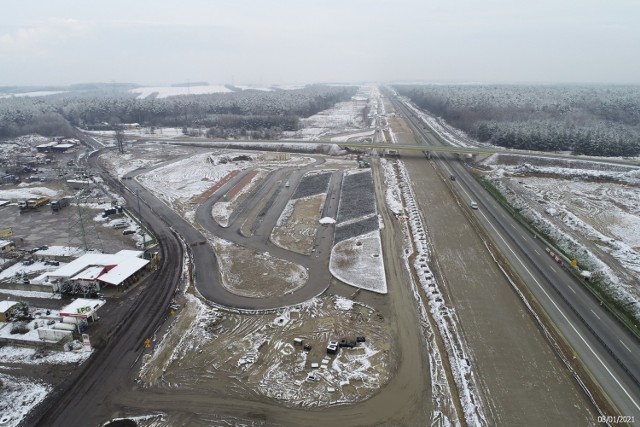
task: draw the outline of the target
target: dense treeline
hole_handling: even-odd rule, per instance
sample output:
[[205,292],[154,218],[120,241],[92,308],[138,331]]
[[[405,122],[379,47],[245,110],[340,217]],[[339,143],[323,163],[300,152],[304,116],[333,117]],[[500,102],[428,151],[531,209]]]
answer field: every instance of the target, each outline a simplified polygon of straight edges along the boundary
[[[273,137],[283,130],[297,130],[299,118],[310,116],[328,108],[339,102],[348,100],[355,94],[357,87],[315,85],[295,90],[257,91],[251,90],[226,93],[175,96],[161,99],[153,97],[138,99],[134,95],[123,91],[115,95],[111,92],[73,92],[38,98],[0,98],[0,137],[14,136],[32,132],[48,135],[64,135],[66,122],[84,128],[108,128],[120,123],[138,123],[144,126],[206,127],[212,136],[249,134]],[[48,123],[45,127],[43,121]]]
[[640,156],[640,86],[523,86],[433,85],[409,86],[399,85],[394,87],[399,94],[409,97],[418,106],[437,116],[482,142],[487,142],[504,147],[550,151],[571,151],[575,153],[600,156]]

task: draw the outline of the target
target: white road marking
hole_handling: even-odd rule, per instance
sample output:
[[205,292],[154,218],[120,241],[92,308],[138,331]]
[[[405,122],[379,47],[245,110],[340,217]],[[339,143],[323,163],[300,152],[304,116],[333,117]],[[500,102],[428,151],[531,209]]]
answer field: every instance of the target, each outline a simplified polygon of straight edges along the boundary
[[541,255],[541,253],[536,249],[534,249],[534,252],[539,255]]
[[575,294],[576,294],[576,292],[571,286],[567,287]]
[[556,269],[552,266],[550,266],[550,268],[553,272],[557,274],[557,273]]
[[547,292],[520,259],[510,246],[496,229],[483,212],[479,212],[487,222],[517,260],[527,272],[535,283],[548,299],[550,302],[556,309],[566,322],[589,350],[624,393],[635,407],[640,411],[640,406],[621,383],[617,378],[605,364],[582,335],[550,296]]
[[592,310],[589,310],[597,317],[600,321],[600,317]]
[[630,352],[632,352],[626,344],[621,340],[619,340],[624,347]]

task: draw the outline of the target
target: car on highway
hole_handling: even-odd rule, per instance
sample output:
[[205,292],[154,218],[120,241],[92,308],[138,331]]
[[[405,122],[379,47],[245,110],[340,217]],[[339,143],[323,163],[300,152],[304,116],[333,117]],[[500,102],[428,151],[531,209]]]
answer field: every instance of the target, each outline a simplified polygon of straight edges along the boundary
[[470,204],[471,209],[478,209],[478,206],[476,202],[472,201]]
[[455,181],[456,179],[457,178],[453,175],[451,175],[450,178],[451,181]]

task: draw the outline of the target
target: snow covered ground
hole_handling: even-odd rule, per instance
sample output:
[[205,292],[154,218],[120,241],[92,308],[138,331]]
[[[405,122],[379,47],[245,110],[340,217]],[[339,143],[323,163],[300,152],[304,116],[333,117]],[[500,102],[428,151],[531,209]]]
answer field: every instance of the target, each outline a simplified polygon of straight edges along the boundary
[[[37,405],[44,400],[48,393],[53,390],[53,386],[40,381],[34,380],[25,375],[17,376],[0,373],[0,426],[18,426],[26,415]],[[47,365],[51,366],[67,364],[74,364],[79,365],[88,359],[92,353],[91,351],[60,351],[49,349],[41,349],[10,345],[5,345],[0,348],[0,369],[5,371],[14,369],[18,366],[23,367],[31,365]],[[0,337],[6,337],[15,340],[33,341],[40,342],[35,324],[44,325],[48,319],[56,316],[58,312],[50,309],[50,315],[42,317],[37,314],[36,319],[27,323],[28,332],[21,334],[11,334],[14,323],[0,323]],[[44,313],[44,309],[32,311]]]
[[300,139],[304,140],[315,141],[329,138],[333,141],[331,137],[340,134],[339,139],[360,136],[364,133],[371,133],[372,131],[363,132],[363,129],[367,129],[372,125],[363,118],[363,110],[368,104],[367,100],[377,93],[377,86],[361,86],[356,94],[349,101],[338,103],[334,107],[320,112],[310,117],[306,118],[300,120],[301,130],[294,132],[285,132],[285,139]]
[[177,204],[186,204],[189,198],[194,197],[203,193],[231,172],[241,170],[249,166],[246,162],[238,163],[231,162],[223,164],[212,165],[211,153],[203,153],[157,168],[138,176],[137,180],[158,197],[177,209]]
[[[386,198],[390,208],[406,211],[406,231],[409,242],[405,251],[405,258],[407,265],[411,264],[418,277],[418,283],[427,297],[426,306],[444,345],[449,367],[453,376],[466,422],[470,425],[486,425],[486,416],[484,412],[483,399],[474,374],[474,365],[460,330],[460,323],[455,311],[445,299],[436,280],[429,267],[432,249],[429,241],[428,232],[425,228],[415,201],[408,174],[402,161],[388,161],[381,164],[385,169],[385,180],[389,189],[399,189],[387,192]],[[419,293],[414,288],[414,294],[421,310],[422,323],[429,352],[433,397],[436,413],[444,418],[446,424],[450,423],[457,424],[455,420],[448,418],[453,417],[450,387],[443,369],[443,357],[435,343],[433,333],[424,309],[425,305]],[[407,208],[400,209],[400,203]]]
[[578,160],[572,162],[563,160],[561,165],[554,165],[554,161],[538,159],[534,164],[523,160],[514,163],[512,159],[500,160],[500,156],[492,156],[484,163],[494,168],[489,177],[511,203],[555,241],[557,246],[571,258],[577,259],[579,267],[597,275],[602,275],[609,292],[619,300],[633,305],[636,316],[640,316],[640,193],[637,188],[640,183],[640,170],[627,168],[603,162],[595,166]]
[[136,99],[143,99],[153,94],[157,94],[157,98],[164,98],[172,96],[204,94],[219,93],[229,93],[233,91],[223,85],[200,85],[196,86],[167,86],[145,87],[130,89],[129,92],[139,94]]
[[9,375],[0,373],[0,384],[2,384],[2,389],[0,395],[0,425],[13,427],[17,427],[25,416],[37,405],[42,402],[48,393],[52,390],[52,386],[23,377],[16,377]]
[[424,111],[419,109],[407,98],[402,97],[401,101],[418,116],[421,120],[438,134],[442,136],[452,145],[462,147],[471,147],[477,145],[482,145],[478,142],[473,140],[464,132],[450,126],[441,118],[437,118]]
[[387,290],[381,241],[379,231],[375,230],[369,233],[344,240],[336,244],[332,249],[329,268],[332,274],[340,280],[352,286],[378,293],[386,294]]
[[[390,339],[389,333],[382,322],[373,321],[377,312],[371,308],[343,297],[326,296],[313,299],[297,306],[280,309],[277,313],[246,315],[228,313],[209,307],[190,294],[186,294],[189,324],[169,331],[157,346],[155,351],[145,362],[140,375],[146,387],[180,387],[212,381],[216,383],[231,381],[230,386],[235,388],[235,382],[241,378],[242,387],[247,387],[264,396],[293,407],[313,407],[352,403],[368,398],[390,379],[388,343]],[[330,340],[338,340],[353,333],[354,327],[367,341],[358,343],[352,348],[342,348],[334,355],[328,355],[325,347]],[[312,345],[312,350],[305,350],[293,341],[297,337]],[[202,366],[202,375],[193,378],[191,366]],[[222,347],[227,351],[216,351]]]
[[41,97],[53,95],[58,94],[65,93],[65,91],[31,91],[33,92],[11,93],[0,93],[0,98],[25,97]]

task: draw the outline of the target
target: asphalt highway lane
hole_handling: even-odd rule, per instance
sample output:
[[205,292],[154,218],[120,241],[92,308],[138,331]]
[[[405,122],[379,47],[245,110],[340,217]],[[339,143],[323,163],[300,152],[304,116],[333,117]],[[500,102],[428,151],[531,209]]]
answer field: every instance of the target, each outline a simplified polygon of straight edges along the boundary
[[[446,176],[453,175],[458,179],[454,182],[464,203],[468,205],[475,200],[480,209],[471,211],[518,273],[541,304],[547,314],[566,339],[622,415],[640,417],[640,356],[640,346],[637,339],[620,323],[573,277],[547,254],[543,244],[502,208],[481,186],[471,175],[463,163],[455,155],[434,154]],[[426,132],[409,110],[394,99],[395,106],[402,111],[416,134],[429,144],[441,144],[440,140],[433,135],[432,130]]]

